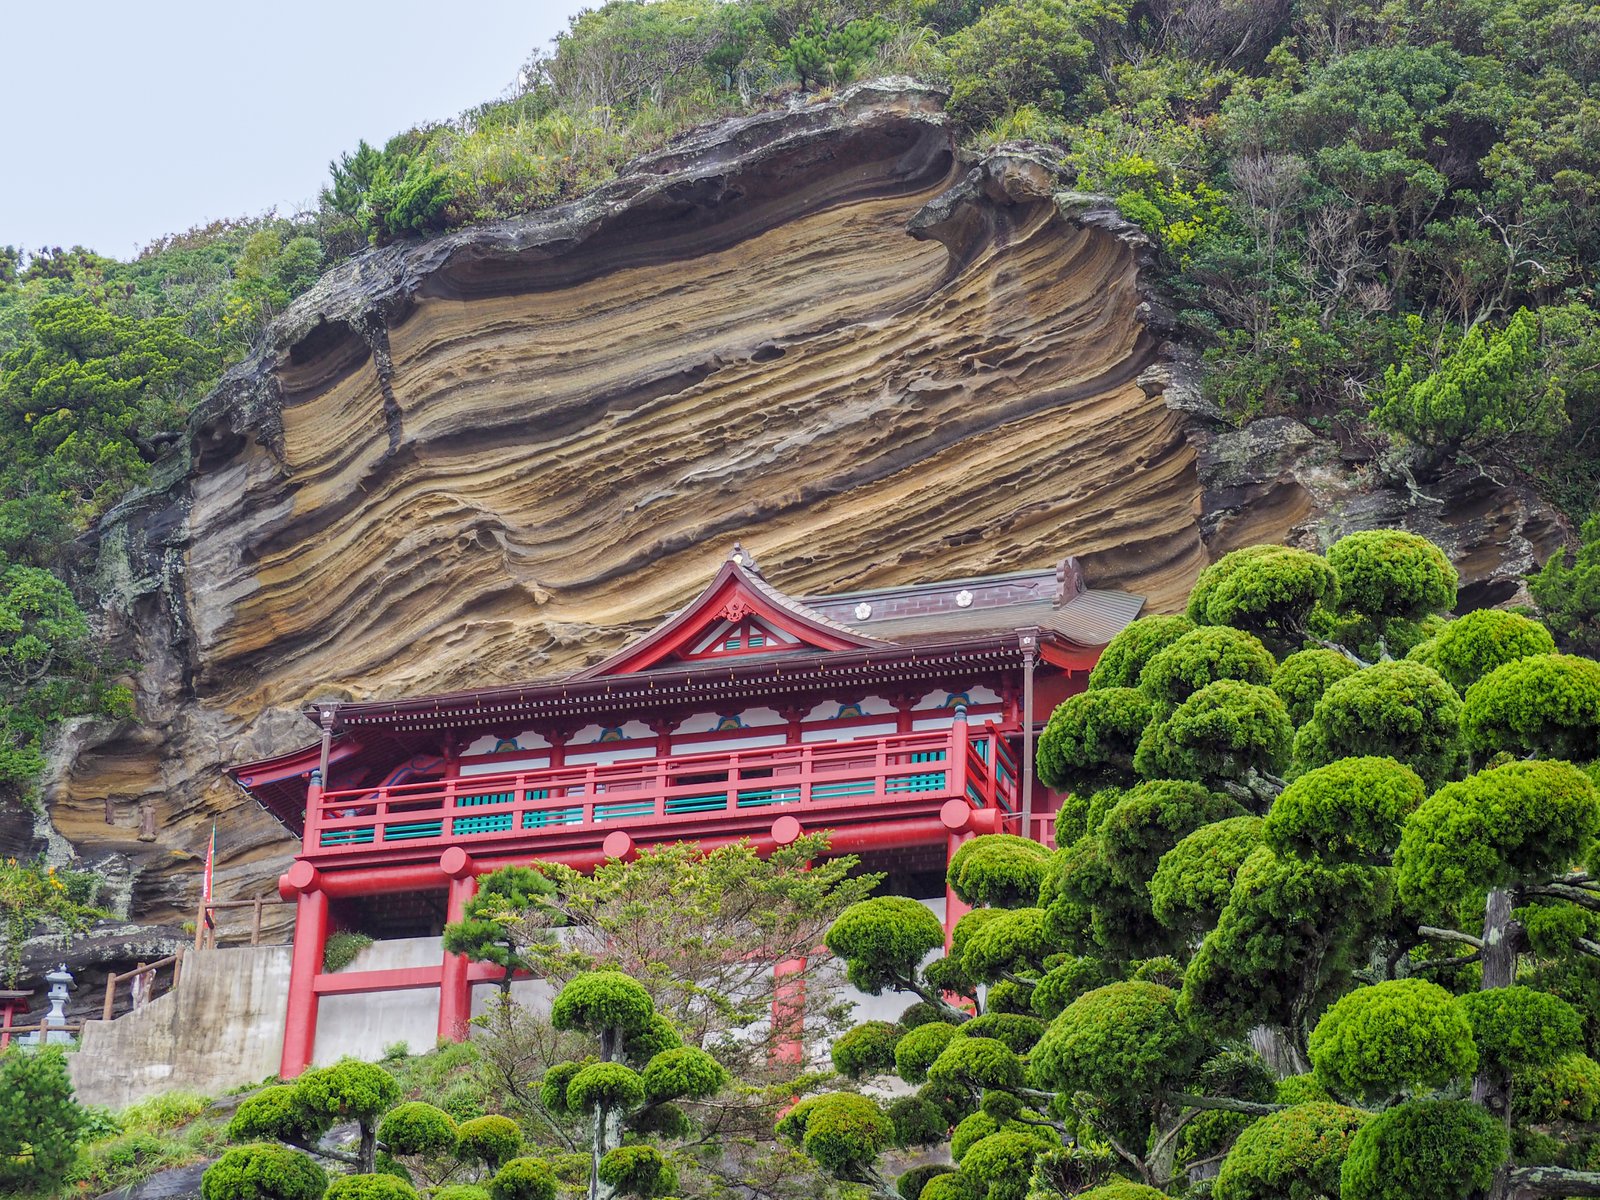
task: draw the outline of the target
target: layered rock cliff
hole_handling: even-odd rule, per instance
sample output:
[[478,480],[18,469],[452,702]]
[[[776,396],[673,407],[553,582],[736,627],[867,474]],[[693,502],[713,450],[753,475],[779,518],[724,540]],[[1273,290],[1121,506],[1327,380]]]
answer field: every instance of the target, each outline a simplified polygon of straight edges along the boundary
[[[1373,487],[1336,444],[1295,423],[1236,432],[1199,402],[1152,293],[1146,240],[1100,201],[1070,194],[1044,163],[1023,152],[969,162],[958,151],[935,92],[904,82],[862,86],[836,100],[717,124],[652,157],[589,199],[543,214],[368,253],[329,273],[199,410],[156,484],[109,516],[100,532],[99,577],[115,632],[147,666],[138,681],[141,723],[69,731],[47,790],[52,828],[114,877],[129,913],[148,921],[178,921],[191,911],[205,838],[217,822],[221,898],[267,893],[294,845],[222,775],[223,767],[310,740],[298,706],[318,696],[388,696],[554,675],[590,661],[695,593],[736,538],[755,551],[773,581],[797,591],[884,585],[1049,564],[1076,553],[1095,584],[1145,592],[1155,610],[1177,607],[1207,555],[1253,539],[1322,540],[1348,522],[1442,521],[1414,495]],[[1539,558],[1562,534],[1535,502],[1495,495],[1449,535],[1484,587],[1517,569],[1492,547],[1510,529]]]

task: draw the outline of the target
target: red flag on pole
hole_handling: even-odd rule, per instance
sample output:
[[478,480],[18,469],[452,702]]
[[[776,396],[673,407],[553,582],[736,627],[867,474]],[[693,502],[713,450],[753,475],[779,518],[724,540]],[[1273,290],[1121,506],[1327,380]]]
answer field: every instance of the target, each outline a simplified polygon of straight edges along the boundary
[[210,906],[213,899],[213,875],[216,840],[215,822],[213,822],[205,863],[203,879],[203,894],[204,918],[206,926],[214,929],[214,916]]

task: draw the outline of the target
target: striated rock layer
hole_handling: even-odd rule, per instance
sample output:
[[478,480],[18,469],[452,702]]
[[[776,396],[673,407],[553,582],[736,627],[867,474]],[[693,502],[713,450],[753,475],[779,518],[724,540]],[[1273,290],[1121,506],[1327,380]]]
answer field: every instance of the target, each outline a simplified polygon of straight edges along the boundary
[[[293,846],[220,775],[224,765],[308,740],[297,706],[315,697],[395,695],[560,674],[602,655],[695,593],[737,538],[783,588],[801,591],[873,586],[1046,565],[1075,552],[1096,584],[1145,592],[1157,609],[1177,604],[1204,560],[1195,458],[1179,414],[1138,379],[1160,356],[1138,277],[1143,238],[1093,205],[1058,203],[1051,172],[1023,154],[964,165],[931,90],[880,84],[804,109],[727,122],[641,163],[631,176],[568,209],[368,254],[330,274],[284,318],[272,345],[232,375],[192,420],[186,454],[155,489],[113,514],[103,532],[100,579],[142,661],[142,729],[80,731],[50,792],[54,826],[90,857],[112,851],[131,860],[130,907],[153,920],[181,916],[193,899],[195,856],[218,819],[220,896],[255,895],[271,886]],[[156,841],[136,842],[140,803],[155,805]]]

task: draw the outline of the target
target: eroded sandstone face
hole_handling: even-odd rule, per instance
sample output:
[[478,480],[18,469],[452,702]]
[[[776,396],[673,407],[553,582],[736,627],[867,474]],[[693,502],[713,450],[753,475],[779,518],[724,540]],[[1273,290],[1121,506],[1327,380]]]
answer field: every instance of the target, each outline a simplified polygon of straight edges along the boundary
[[[831,103],[719,125],[641,164],[636,173],[569,209],[369,254],[332,273],[283,319],[272,345],[232,375],[194,418],[186,455],[151,494],[127,504],[105,526],[101,570],[120,630],[150,667],[140,681],[143,727],[78,739],[49,795],[55,827],[91,858],[112,852],[131,860],[133,911],[152,920],[186,915],[212,819],[218,820],[220,897],[265,892],[294,847],[221,773],[223,766],[310,740],[297,706],[318,696],[389,696],[563,674],[605,653],[696,593],[737,538],[784,589],[803,591],[884,585],[1046,565],[1077,553],[1095,584],[1145,592],[1156,609],[1178,605],[1203,561],[1200,487],[1183,417],[1138,377],[1162,357],[1139,281],[1143,239],[1101,210],[1058,203],[1050,170],[1023,155],[962,163],[931,90],[868,86]],[[157,841],[136,841],[140,802],[156,806]]]

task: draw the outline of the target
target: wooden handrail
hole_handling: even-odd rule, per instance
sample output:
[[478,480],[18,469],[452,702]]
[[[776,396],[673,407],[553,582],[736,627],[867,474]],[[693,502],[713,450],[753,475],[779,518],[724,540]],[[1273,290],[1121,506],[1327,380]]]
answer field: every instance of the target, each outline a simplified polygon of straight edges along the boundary
[[175,989],[180,979],[184,951],[181,947],[177,953],[149,963],[140,962],[130,971],[108,975],[101,1019],[108,1021],[113,1019],[116,991],[119,984],[148,974],[152,989],[157,970],[170,966],[174,969],[170,988]]
[[260,946],[264,907],[269,904],[287,903],[280,896],[270,895],[248,900],[220,901],[202,901],[197,912],[194,949],[216,948],[217,942],[215,921],[208,927],[206,917],[221,910],[242,909],[252,909],[250,946]]

